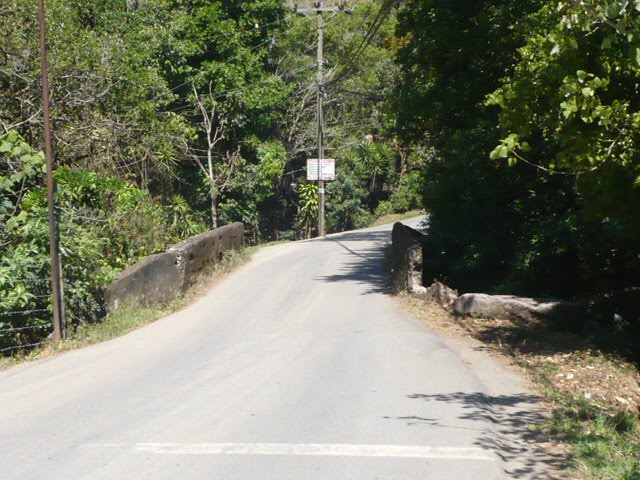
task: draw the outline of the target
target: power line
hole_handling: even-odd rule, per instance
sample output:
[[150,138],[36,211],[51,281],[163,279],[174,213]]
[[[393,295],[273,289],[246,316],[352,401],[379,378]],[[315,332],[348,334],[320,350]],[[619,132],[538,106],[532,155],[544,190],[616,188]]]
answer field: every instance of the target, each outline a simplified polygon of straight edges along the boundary
[[255,32],[261,30],[270,26],[277,25],[286,21],[294,17],[294,15],[289,15],[281,19],[255,27],[251,29],[238,32],[233,32],[225,33],[221,34],[221,36],[244,35]]
[[386,20],[397,0],[385,0],[373,21],[369,27],[365,36],[359,46],[354,51],[350,58],[343,65],[341,70],[327,83],[330,84],[335,83],[343,78],[350,73],[356,61],[364,52],[383,24]]
[[[216,99],[238,91],[241,91],[247,88],[266,83],[279,76],[273,75],[259,81],[248,84],[232,89],[226,91],[220,92],[213,96],[213,99]],[[289,76],[293,76],[297,74],[311,69],[316,68],[316,65],[309,65],[300,69],[289,72],[287,72]]]
[[[256,45],[245,52],[238,54],[224,61],[219,62],[218,65],[227,65],[241,57],[247,53],[251,52],[269,43],[271,43],[277,38],[279,38],[290,32],[296,26],[292,24],[292,26],[283,31],[273,35],[269,39],[262,42]],[[172,91],[174,91],[181,87],[193,82],[193,79],[190,79],[170,89]],[[288,19],[293,16],[290,16],[285,18]]]
[[[270,75],[260,80],[253,82],[231,89],[216,93],[212,98],[215,100],[222,97],[245,90],[252,87],[267,83],[277,78],[287,76],[291,77],[308,70],[315,68],[317,65],[309,65],[299,69],[287,72],[280,75]],[[164,112],[177,112],[190,110],[194,107],[191,105],[183,105],[171,109],[161,110]]]
[[[238,59],[247,53],[251,52],[269,43],[271,43],[277,38],[279,38],[287,34],[296,27],[293,24],[292,26],[283,31],[273,35],[271,38],[257,45],[242,53],[236,55],[224,61],[218,63],[219,66],[227,65]],[[263,83],[263,80],[257,82],[218,93],[213,98],[218,98],[232,92],[241,90],[253,85]],[[176,112],[192,108],[189,104],[183,106],[175,107],[171,109],[161,110],[164,112]],[[193,77],[170,89],[172,92],[184,86],[193,82]],[[288,19],[293,16],[290,16],[285,18]],[[298,73],[297,71],[292,74]]]
[[245,52],[240,53],[223,62],[220,62],[221,65],[226,65],[238,59],[247,53],[251,52],[259,48],[275,41],[275,39],[279,38],[285,35],[295,28],[295,25],[292,26],[281,32],[274,34],[268,39],[256,45]]

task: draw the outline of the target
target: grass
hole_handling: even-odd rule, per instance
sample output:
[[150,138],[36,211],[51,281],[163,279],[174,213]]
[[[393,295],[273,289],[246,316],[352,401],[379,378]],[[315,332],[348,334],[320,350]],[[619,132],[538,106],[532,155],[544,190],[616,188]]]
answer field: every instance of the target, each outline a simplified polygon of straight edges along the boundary
[[416,217],[425,214],[425,212],[420,210],[415,210],[407,212],[396,214],[390,214],[384,215],[374,220],[369,226],[372,227],[384,225]]
[[250,258],[254,254],[263,248],[271,246],[289,243],[292,241],[290,240],[276,240],[256,245],[252,245],[245,248],[243,252]]
[[520,365],[527,369],[537,389],[551,405],[550,414],[546,423],[542,428],[550,437],[569,446],[571,468],[581,478],[592,480],[640,480],[640,417],[638,408],[640,399],[638,385],[639,376],[636,366],[615,354],[599,351],[583,337],[574,334],[538,329],[527,329],[517,325],[504,328],[503,332],[494,337],[500,344],[501,349],[515,358]]
[[[640,480],[640,419],[637,408],[626,408],[604,395],[593,394],[590,384],[582,382],[570,390],[557,385],[554,380],[560,376],[563,368],[548,363],[537,366],[526,365],[538,389],[552,405],[551,413],[543,429],[552,437],[570,446],[572,468],[583,478],[591,480]],[[605,376],[637,375],[637,372],[629,372],[630,366],[605,354],[598,354],[593,362],[586,361],[586,368],[597,366],[603,371]],[[613,394],[625,395],[624,387],[620,386]]]
[[0,357],[0,370],[25,362],[45,358],[60,352],[81,348],[115,338],[126,334],[134,330],[178,311],[184,308],[207,291],[227,274],[250,260],[252,255],[260,247],[251,247],[238,251],[228,251],[211,271],[204,275],[184,294],[173,299],[165,304],[152,306],[131,305],[122,307],[110,314],[101,322],[85,325],[72,332],[64,342],[50,342],[40,347],[25,353],[18,353],[10,357]]
[[[554,406],[550,417],[544,428],[549,434],[570,446],[573,468],[585,479],[640,480],[640,443],[639,438],[640,428],[637,414],[628,411],[604,412],[597,403],[584,398],[575,398],[561,393],[547,385],[541,388],[546,397],[553,400]],[[546,384],[546,380],[540,380],[542,385]]]
[[106,341],[126,334],[140,327],[178,311],[186,306],[185,296],[179,296],[170,302],[162,305],[148,307],[132,305],[120,307],[116,312],[109,314],[103,322],[91,324],[79,329],[70,335],[66,342],[60,344],[57,351],[71,350]]

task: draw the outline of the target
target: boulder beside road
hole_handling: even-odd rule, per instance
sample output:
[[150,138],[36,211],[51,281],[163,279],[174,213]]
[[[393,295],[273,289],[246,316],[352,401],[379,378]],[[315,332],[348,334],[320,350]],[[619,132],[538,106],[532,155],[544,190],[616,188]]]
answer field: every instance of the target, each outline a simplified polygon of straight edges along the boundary
[[555,329],[573,331],[580,331],[586,318],[584,310],[579,304],[559,299],[545,298],[531,298],[506,295],[491,295],[479,293],[468,293],[460,296],[453,302],[453,310],[456,315],[490,318],[498,318],[507,319],[533,326],[541,324]]

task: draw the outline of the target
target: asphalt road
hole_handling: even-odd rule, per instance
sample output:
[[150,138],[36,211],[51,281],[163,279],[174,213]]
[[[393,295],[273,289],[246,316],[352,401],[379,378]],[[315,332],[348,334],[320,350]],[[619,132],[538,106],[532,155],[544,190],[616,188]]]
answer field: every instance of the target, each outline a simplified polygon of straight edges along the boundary
[[526,436],[527,424],[535,421],[531,400],[511,374],[488,362],[487,357],[462,356],[416,320],[399,311],[387,291],[382,265],[384,246],[391,236],[387,227],[334,235],[326,239],[278,245],[261,250],[252,262],[230,275],[191,307],[120,338],[0,372],[0,479],[115,479],[259,479],[323,479],[451,479],[544,478],[534,471],[539,463],[519,441]]

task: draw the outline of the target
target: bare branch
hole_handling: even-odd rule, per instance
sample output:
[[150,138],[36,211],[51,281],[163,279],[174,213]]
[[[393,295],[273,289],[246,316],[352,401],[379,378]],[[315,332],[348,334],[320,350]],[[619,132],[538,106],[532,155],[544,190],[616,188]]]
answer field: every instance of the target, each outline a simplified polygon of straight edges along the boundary
[[39,109],[38,111],[31,116],[25,120],[15,124],[7,126],[1,119],[0,122],[7,133],[11,130],[14,130],[19,127],[27,123],[31,123],[33,119],[40,115],[43,109]]

